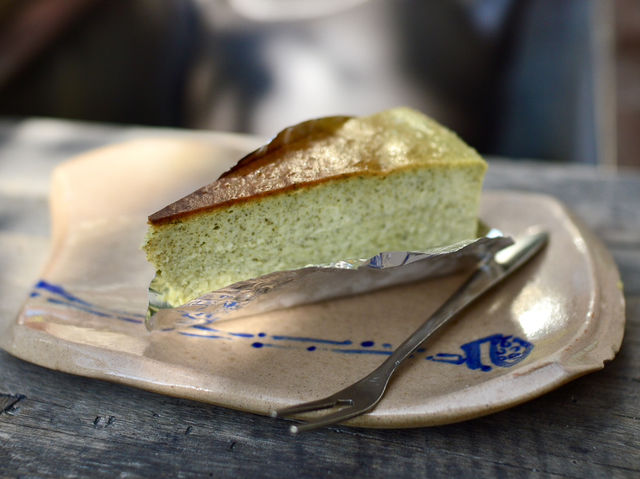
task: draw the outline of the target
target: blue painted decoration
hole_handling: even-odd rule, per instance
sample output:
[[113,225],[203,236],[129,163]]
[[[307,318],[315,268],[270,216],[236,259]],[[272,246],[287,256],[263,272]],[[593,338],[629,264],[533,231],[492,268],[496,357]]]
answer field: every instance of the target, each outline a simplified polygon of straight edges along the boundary
[[[291,335],[273,334],[263,331],[256,333],[241,331],[231,331],[214,327],[215,318],[207,318],[207,323],[192,326],[184,330],[175,331],[170,328],[165,334],[177,334],[185,337],[206,340],[245,341],[248,346],[256,350],[262,350],[266,348],[291,349],[303,350],[313,353],[319,351],[348,355],[377,355],[388,356],[392,354],[394,347],[392,343],[366,339],[362,340],[321,338]],[[440,353],[428,355],[424,359],[434,362],[466,367],[471,370],[483,372],[491,371],[494,367],[509,368],[524,360],[531,352],[534,347],[532,343],[512,335],[494,334],[460,345],[460,353]],[[139,324],[144,323],[144,315],[109,309],[95,305],[73,294],[61,286],[42,280],[34,286],[30,296],[35,301],[45,301],[52,305],[76,309],[103,318]],[[421,346],[412,357],[424,354],[427,350]],[[197,316],[202,313],[189,313]],[[229,304],[230,309],[236,305]]]
[[527,357],[533,349],[534,345],[526,340],[510,335],[496,334],[466,343],[460,346],[463,352],[462,354],[440,353],[426,357],[427,360],[452,364],[457,365],[466,365],[469,369],[487,372],[493,369],[491,365],[486,364],[482,358],[487,356],[486,351],[488,346],[488,356],[490,361],[494,366],[503,367],[510,367],[518,363]]
[[63,287],[41,279],[33,288],[30,297],[33,298],[44,299],[47,303],[79,310],[89,314],[104,318],[111,318],[127,322],[140,324],[144,322],[144,314],[134,313],[101,307],[93,304],[71,293]]

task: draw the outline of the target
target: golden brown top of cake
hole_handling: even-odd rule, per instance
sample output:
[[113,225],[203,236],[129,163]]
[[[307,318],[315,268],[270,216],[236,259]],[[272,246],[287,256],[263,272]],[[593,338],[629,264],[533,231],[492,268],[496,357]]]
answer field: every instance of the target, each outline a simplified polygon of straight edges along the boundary
[[336,178],[360,175],[385,175],[393,171],[425,166],[460,167],[470,163],[484,163],[477,153],[450,131],[424,115],[409,108],[395,108],[371,116],[358,118],[339,116],[307,121],[284,130],[268,144],[248,155],[218,179],[150,216],[148,221],[155,226],[196,213],[209,211],[236,203],[309,186]]

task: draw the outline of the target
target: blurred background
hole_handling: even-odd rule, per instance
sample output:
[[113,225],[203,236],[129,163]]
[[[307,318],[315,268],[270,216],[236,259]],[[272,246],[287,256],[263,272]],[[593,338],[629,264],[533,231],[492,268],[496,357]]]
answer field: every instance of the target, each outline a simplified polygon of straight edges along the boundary
[[0,0],[0,118],[40,116],[111,123],[162,126],[250,133],[268,137],[284,127],[308,118],[339,114],[366,114],[402,104],[421,110],[451,128],[483,154],[602,165],[640,167],[640,0],[71,0]]

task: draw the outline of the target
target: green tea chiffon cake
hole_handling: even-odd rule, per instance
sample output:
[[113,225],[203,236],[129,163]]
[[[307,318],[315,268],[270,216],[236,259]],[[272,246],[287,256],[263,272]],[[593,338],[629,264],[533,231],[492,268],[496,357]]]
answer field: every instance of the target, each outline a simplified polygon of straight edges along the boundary
[[384,251],[420,251],[476,237],[478,208],[486,162],[452,132],[426,116],[409,108],[396,108],[366,117],[330,117],[307,121],[284,130],[268,144],[245,157],[218,179],[150,216],[148,233],[143,247],[149,260],[157,270],[154,287],[168,304],[176,306],[223,287],[272,272],[300,268],[310,264],[325,264],[344,259],[367,258]]

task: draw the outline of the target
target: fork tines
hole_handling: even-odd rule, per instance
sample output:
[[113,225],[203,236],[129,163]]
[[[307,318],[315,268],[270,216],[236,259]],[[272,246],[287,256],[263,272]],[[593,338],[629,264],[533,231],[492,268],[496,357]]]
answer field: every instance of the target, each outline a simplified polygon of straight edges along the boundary
[[342,407],[342,409],[327,414],[312,418],[302,424],[289,426],[290,432],[294,434],[339,423],[363,413],[369,408],[364,409],[357,407],[352,399],[341,399],[337,394],[325,398],[304,403],[285,408],[272,412],[272,417],[286,418],[308,412]]

